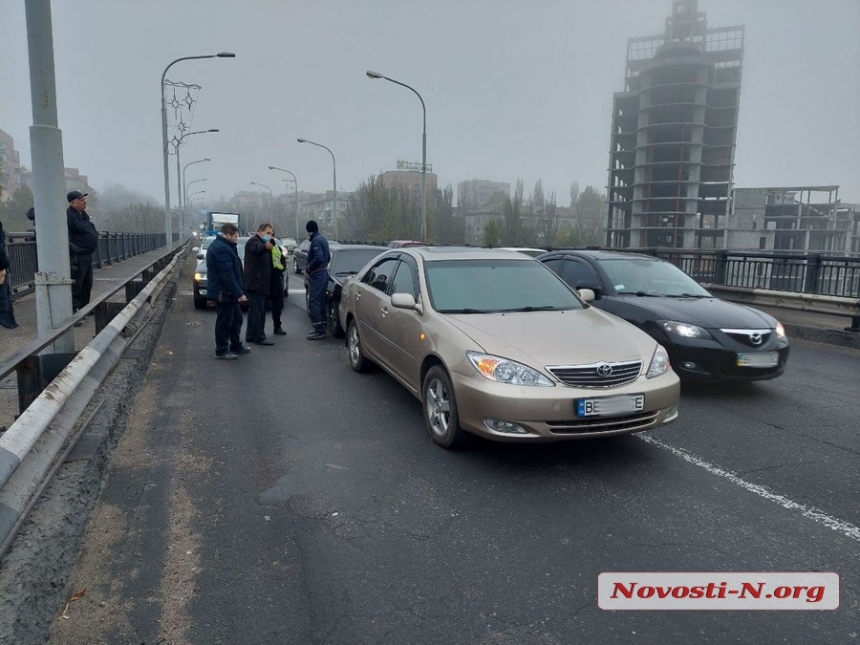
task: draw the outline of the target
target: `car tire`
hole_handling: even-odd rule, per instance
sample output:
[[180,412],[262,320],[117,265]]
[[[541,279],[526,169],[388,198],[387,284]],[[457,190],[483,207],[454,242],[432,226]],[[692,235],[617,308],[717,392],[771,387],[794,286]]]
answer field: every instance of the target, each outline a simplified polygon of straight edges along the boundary
[[332,337],[339,338],[344,338],[344,331],[340,324],[337,303],[330,301],[328,305],[327,320],[327,326],[328,332]]
[[361,340],[356,320],[353,318],[348,325],[347,334],[347,345],[350,364],[353,370],[357,372],[367,372],[370,368],[370,361],[364,355],[362,348]]
[[193,298],[194,308],[202,310],[203,309],[207,309],[208,302],[207,298],[201,296],[195,293]]
[[435,365],[430,368],[425,376],[422,387],[422,400],[424,411],[424,421],[426,430],[431,439],[438,445],[447,449],[455,449],[463,447],[468,441],[469,435],[460,428],[457,404],[452,383],[445,369],[440,365]]

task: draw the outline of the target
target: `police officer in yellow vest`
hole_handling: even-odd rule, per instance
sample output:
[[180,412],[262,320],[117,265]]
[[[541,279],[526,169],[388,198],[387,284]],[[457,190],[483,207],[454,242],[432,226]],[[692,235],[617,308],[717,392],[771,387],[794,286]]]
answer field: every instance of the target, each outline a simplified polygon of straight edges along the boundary
[[285,249],[276,237],[271,251],[272,264],[270,293],[272,317],[274,328],[274,334],[279,335],[287,335],[282,326],[281,317],[284,306],[284,299],[287,289],[287,283],[284,277],[286,266]]

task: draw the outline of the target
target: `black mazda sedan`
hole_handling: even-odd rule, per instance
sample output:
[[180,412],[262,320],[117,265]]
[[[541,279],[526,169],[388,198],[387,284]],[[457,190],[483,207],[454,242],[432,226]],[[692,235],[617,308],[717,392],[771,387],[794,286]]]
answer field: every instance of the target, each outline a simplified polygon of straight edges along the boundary
[[647,332],[667,349],[673,368],[680,378],[687,380],[762,380],[775,378],[784,372],[789,352],[789,344],[783,326],[772,316],[750,307],[730,303],[713,296],[692,278],[669,262],[643,255],[604,251],[553,251],[536,257],[576,290],[591,289],[596,297],[590,304],[626,320]]
[[[330,244],[331,260],[329,266],[329,277],[326,292],[327,332],[334,337],[344,337],[344,331],[340,325],[338,314],[342,287],[345,281],[353,276],[378,255],[389,250],[387,247],[367,245],[352,245]],[[306,304],[308,299],[308,287],[306,282]]]

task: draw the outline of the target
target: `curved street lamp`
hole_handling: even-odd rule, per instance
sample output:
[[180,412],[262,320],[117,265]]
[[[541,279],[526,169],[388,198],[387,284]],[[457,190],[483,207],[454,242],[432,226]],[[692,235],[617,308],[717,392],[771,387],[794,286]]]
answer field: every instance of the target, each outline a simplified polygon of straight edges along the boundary
[[259,186],[264,188],[269,191],[270,195],[270,213],[269,218],[273,220],[274,214],[274,198],[272,189],[268,186],[264,184],[257,182],[249,182],[253,185]]
[[165,68],[161,78],[160,88],[161,100],[162,134],[164,186],[165,192],[165,221],[166,245],[168,249],[172,249],[173,243],[172,226],[170,208],[169,173],[168,160],[168,152],[166,102],[165,98],[164,87],[166,75],[169,69],[175,64],[181,61],[188,60],[215,58],[234,58],[236,53],[226,52],[221,52],[213,55],[205,55],[181,57],[173,61]]
[[189,197],[190,200],[193,201],[195,196],[201,195],[207,192],[208,191],[202,190],[201,191],[197,191],[191,194]]
[[[295,209],[296,231],[296,240],[300,240],[299,219],[298,205],[297,188],[297,179],[294,173],[286,169],[274,166],[269,166],[269,170],[277,170],[289,174],[293,177],[294,185],[294,201]],[[288,181],[285,178],[284,181]]]
[[183,194],[183,202],[187,202],[187,190],[186,175],[188,166],[193,165],[199,163],[211,161],[210,157],[186,163],[183,168],[182,173],[182,182],[184,187]]
[[176,140],[175,146],[177,165],[178,204],[180,209],[183,207],[182,192],[182,177],[180,171],[180,157],[179,150],[181,145],[186,138],[193,135],[209,133],[217,133],[221,131],[216,128],[205,130],[185,133]]
[[321,144],[302,138],[298,138],[297,143],[307,143],[324,149],[328,151],[332,158],[333,164],[333,189],[334,193],[333,214],[334,224],[335,240],[339,239],[338,232],[337,196],[336,171],[336,161],[333,152],[327,147]]
[[404,87],[412,91],[419,99],[421,103],[423,114],[422,149],[422,178],[421,199],[422,205],[421,240],[427,243],[426,220],[426,107],[423,99],[417,90],[406,84],[374,71],[368,70],[366,72],[367,77],[371,79],[383,79]]

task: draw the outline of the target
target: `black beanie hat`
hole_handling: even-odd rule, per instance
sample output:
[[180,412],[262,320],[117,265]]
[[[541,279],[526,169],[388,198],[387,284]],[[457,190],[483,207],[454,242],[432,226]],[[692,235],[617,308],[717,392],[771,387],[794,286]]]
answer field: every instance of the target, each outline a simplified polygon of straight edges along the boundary
[[317,222],[313,220],[311,220],[307,222],[306,227],[306,231],[310,233],[315,233],[319,231],[319,228]]

